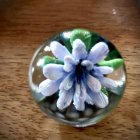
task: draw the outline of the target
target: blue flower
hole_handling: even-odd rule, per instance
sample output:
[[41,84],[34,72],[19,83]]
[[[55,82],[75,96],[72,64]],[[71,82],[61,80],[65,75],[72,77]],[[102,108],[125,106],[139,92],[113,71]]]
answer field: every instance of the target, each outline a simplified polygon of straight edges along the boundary
[[77,39],[73,42],[72,47],[72,54],[68,51],[66,47],[56,41],[52,41],[50,45],[51,52],[52,52],[55,57],[64,62],[64,65],[60,64],[48,64],[43,67],[43,73],[44,75],[47,79],[40,83],[39,88],[40,92],[45,96],[50,96],[59,91],[59,97],[57,101],[57,107],[61,110],[67,108],[72,103],[73,103],[76,109],[80,111],[84,111],[85,109],[85,103],[93,105],[95,105],[100,108],[104,108],[108,105],[109,101],[108,96],[103,93],[101,89],[105,87],[109,89],[113,89],[117,87],[117,83],[113,80],[104,76],[113,72],[113,68],[106,66],[98,66],[97,63],[98,63],[106,58],[109,52],[109,49],[106,43],[102,42],[100,42],[94,45],[91,49],[89,53],[86,51],[86,47],[84,43],[79,39]]

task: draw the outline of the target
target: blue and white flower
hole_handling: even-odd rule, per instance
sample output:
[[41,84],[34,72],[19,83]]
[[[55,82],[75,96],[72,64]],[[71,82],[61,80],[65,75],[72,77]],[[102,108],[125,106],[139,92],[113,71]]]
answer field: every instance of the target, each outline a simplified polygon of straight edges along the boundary
[[64,65],[60,64],[53,64],[53,63],[45,65],[43,68],[43,73],[44,75],[47,79],[40,83],[39,88],[40,92],[45,96],[50,96],[59,91],[59,97],[57,101],[57,107],[61,110],[66,108],[71,105],[72,102],[77,110],[82,111],[86,110],[85,109],[85,103],[93,105],[95,105],[100,108],[104,108],[108,105],[109,101],[108,96],[103,93],[101,89],[103,87],[105,87],[109,89],[114,89],[118,86],[117,85],[116,81],[113,80],[104,76],[113,72],[113,68],[106,66],[98,66],[97,63],[98,63],[106,58],[109,52],[109,49],[106,43],[102,42],[100,42],[94,45],[89,52],[89,54],[86,50],[86,47],[84,43],[79,39],[77,39],[73,42],[72,47],[72,53],[69,52],[65,46],[56,41],[52,41],[50,45],[50,48],[54,56],[60,60],[64,62]]

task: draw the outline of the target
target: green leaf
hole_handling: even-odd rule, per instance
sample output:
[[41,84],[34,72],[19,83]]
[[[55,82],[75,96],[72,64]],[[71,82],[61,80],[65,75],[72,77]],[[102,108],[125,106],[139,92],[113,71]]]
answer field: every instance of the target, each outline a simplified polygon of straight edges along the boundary
[[105,87],[102,87],[101,90],[107,97],[109,94]]
[[119,53],[116,49],[110,52],[105,60],[109,60],[117,58],[121,55]]
[[74,29],[71,33],[70,40],[72,46],[73,44],[73,43],[76,39],[80,39],[85,43],[87,50],[89,50],[91,46],[91,39],[92,35],[91,32],[87,31],[89,30],[81,29]]
[[88,52],[91,48],[92,47],[97,43],[100,42],[98,40],[102,38],[96,33],[94,32],[90,33],[92,34],[91,39],[91,44],[89,49]]
[[61,40],[66,48],[71,52],[72,52],[72,46],[70,41],[70,37],[71,33],[70,31],[65,31],[67,32],[63,32],[61,35]]
[[119,68],[121,65],[122,67],[123,61],[124,63],[123,59],[118,58],[118,59],[109,60],[109,61],[104,60],[98,63],[99,66],[107,66],[111,67],[115,70]]
[[50,63],[61,64],[65,64],[63,62],[53,57],[49,56],[44,56],[44,57],[40,59],[38,65],[41,67],[45,66],[45,65]]

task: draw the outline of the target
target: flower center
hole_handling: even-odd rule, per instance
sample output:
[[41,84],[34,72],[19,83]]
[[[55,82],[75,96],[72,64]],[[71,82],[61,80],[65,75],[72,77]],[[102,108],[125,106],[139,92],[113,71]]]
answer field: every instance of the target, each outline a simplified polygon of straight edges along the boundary
[[85,77],[86,71],[86,66],[82,66],[81,64],[82,60],[80,60],[80,61],[76,67],[75,71],[77,83],[78,82],[82,81],[80,80],[83,79]]

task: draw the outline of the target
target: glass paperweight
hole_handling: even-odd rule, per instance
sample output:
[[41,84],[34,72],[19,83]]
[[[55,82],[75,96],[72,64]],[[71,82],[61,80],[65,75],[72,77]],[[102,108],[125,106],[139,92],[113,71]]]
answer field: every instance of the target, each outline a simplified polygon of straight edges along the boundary
[[32,92],[32,96],[39,106],[43,112],[47,114],[51,117],[61,122],[77,127],[83,127],[95,124],[102,120],[107,116],[115,109],[123,95],[125,87],[126,81],[126,74],[125,67],[123,59],[120,54],[116,48],[111,42],[95,32],[93,32],[83,29],[74,29],[62,32],[51,38],[46,41],[41,47],[37,49],[31,61],[29,69],[29,84]]

